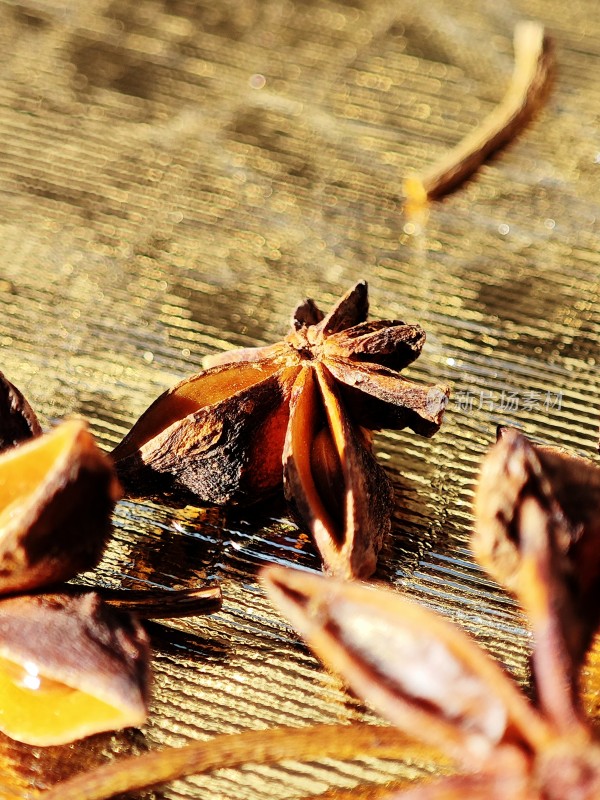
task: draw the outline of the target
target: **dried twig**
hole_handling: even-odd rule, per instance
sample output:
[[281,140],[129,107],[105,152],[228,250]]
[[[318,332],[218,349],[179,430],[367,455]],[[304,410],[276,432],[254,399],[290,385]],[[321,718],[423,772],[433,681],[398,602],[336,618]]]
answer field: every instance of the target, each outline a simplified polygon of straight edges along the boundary
[[435,756],[438,763],[448,763],[438,752],[416,743],[392,728],[370,725],[320,725],[306,728],[281,728],[218,736],[214,739],[119,760],[82,774],[59,784],[41,795],[41,800],[104,800],[121,793],[142,789],[172,780],[217,769],[237,766],[251,762],[265,764],[289,759],[306,761],[312,759],[331,758],[350,759],[359,755],[383,758],[411,758],[430,759]]
[[501,103],[468,135],[422,175],[411,176],[404,181],[404,190],[409,206],[417,208],[431,199],[439,197],[452,190],[474,172],[489,155],[512,139],[530,118],[542,100],[548,86],[552,63],[551,43],[540,23],[533,21],[521,21],[515,26],[514,39],[515,64],[511,82]]

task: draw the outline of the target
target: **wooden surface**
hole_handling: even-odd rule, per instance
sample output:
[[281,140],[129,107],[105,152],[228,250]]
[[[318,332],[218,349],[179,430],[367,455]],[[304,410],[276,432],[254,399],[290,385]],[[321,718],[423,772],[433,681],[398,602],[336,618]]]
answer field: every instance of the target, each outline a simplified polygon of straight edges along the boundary
[[[600,321],[600,82],[600,19],[598,3],[521,0],[498,4],[372,0],[153,0],[0,1],[0,368],[27,396],[46,428],[71,415],[84,415],[103,447],[112,448],[159,392],[201,367],[203,356],[231,347],[271,343],[286,331],[291,310],[307,295],[325,309],[357,279],[369,280],[372,316],[421,323],[429,335],[424,354],[406,373],[414,379],[451,383],[453,393],[444,427],[428,441],[407,432],[382,432],[375,447],[397,490],[393,530],[376,575],[459,622],[527,686],[529,641],[518,608],[474,564],[468,548],[472,492],[480,457],[494,438],[497,423],[520,425],[531,436],[596,458]],[[100,567],[84,579],[118,586],[179,588],[207,579],[221,581],[225,607],[213,617],[152,626],[155,674],[151,717],[144,729],[94,737],[71,746],[41,750],[0,739],[0,798],[29,798],[67,775],[125,754],[243,729],[376,718],[327,675],[265,599],[255,580],[257,568],[270,561],[319,569],[315,549],[281,500],[247,512],[182,506],[172,499],[164,502],[123,500],[115,513],[113,541]],[[512,70],[512,27],[521,18],[541,19],[555,40],[557,66],[554,87],[544,108],[518,138],[419,223],[404,214],[400,187],[406,174],[426,168],[476,124],[502,96]],[[278,800],[429,774],[428,764],[358,761],[229,770],[138,795],[163,799]],[[586,675],[588,707],[597,716],[600,672],[593,660]]]

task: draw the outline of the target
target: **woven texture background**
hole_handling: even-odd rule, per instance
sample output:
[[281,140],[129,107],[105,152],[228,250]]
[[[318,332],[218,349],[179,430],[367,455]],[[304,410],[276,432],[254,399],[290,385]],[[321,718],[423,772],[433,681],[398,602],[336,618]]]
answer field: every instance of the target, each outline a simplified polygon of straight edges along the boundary
[[[391,2],[387,0],[27,0],[0,4],[0,369],[26,394],[46,428],[71,415],[83,415],[105,449],[114,446],[158,393],[201,367],[203,356],[229,347],[269,343],[282,337],[295,303],[309,295],[324,309],[361,277],[369,280],[372,316],[420,322],[429,334],[424,354],[406,373],[416,379],[451,383],[453,394],[444,425],[432,441],[401,431],[378,434],[376,448],[396,488],[394,527],[377,575],[468,628],[527,687],[530,642],[515,604],[474,566],[468,547],[473,486],[481,456],[493,440],[497,423],[517,424],[535,438],[595,457],[599,416],[600,240],[600,10],[597,2],[551,0]],[[100,567],[84,579],[109,585],[181,587],[207,579],[221,581],[225,607],[216,616],[153,626],[154,686],[151,717],[143,730],[97,736],[68,747],[39,750],[0,738],[0,798],[29,798],[63,777],[116,757],[224,732],[289,724],[376,718],[324,671],[267,602],[255,580],[260,565],[273,561],[319,569],[315,550],[282,501],[246,512],[124,500],[116,508],[113,541]],[[476,124],[502,96],[512,70],[512,29],[524,16],[543,20],[556,41],[557,78],[546,105],[524,132],[449,198],[433,204],[421,230],[402,213],[401,178],[428,165]],[[223,771],[209,777],[188,779],[135,797],[279,800],[429,774],[431,765],[364,760]],[[586,703],[597,716],[600,672],[593,660],[588,669]]]

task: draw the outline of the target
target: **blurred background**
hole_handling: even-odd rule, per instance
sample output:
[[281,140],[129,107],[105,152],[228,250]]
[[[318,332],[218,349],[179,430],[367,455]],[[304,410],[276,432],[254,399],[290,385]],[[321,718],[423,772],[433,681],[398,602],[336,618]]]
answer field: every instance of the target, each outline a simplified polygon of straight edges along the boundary
[[[5,0],[0,3],[0,370],[25,393],[47,429],[66,416],[83,415],[104,449],[113,448],[157,394],[201,367],[203,357],[227,348],[272,343],[286,333],[292,308],[307,295],[326,309],[359,278],[369,281],[372,317],[420,322],[429,336],[422,356],[405,374],[415,380],[450,383],[453,392],[443,429],[430,441],[408,432],[381,432],[375,447],[397,490],[393,536],[387,541],[376,578],[400,588],[468,629],[528,689],[529,638],[515,604],[475,567],[468,547],[472,494],[479,462],[500,423],[519,426],[532,437],[595,458],[599,417],[600,13],[594,0],[514,0],[503,2],[328,0]],[[114,538],[100,567],[84,580],[128,588],[179,588],[210,579],[222,583],[225,607],[216,616],[151,626],[155,671],[151,717],[144,729],[101,735],[63,748],[35,749],[0,738],[0,798],[30,798],[62,778],[115,757],[226,732],[288,724],[376,719],[325,672],[268,604],[255,580],[258,567],[272,561],[320,569],[314,546],[281,499],[250,511],[197,508],[169,498],[164,501],[122,500],[116,509]],[[512,72],[514,24],[525,17],[543,21],[554,40],[557,66],[553,88],[542,110],[520,135],[450,196],[431,205],[427,217],[416,223],[403,212],[402,179],[427,167],[478,123],[502,97]],[[431,774],[432,764],[363,760],[223,771],[140,794],[139,798],[287,799],[361,786],[365,798],[369,786]],[[599,669],[593,657],[585,675],[587,710],[598,717]]]

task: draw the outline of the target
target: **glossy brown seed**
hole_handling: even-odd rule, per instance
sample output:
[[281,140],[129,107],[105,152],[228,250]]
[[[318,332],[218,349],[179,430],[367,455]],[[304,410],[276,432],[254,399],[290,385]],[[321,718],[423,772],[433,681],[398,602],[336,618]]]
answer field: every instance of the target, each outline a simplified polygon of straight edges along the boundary
[[35,413],[24,396],[4,375],[0,372],[0,453],[5,450],[42,433],[40,425]]
[[439,428],[447,401],[447,386],[424,387],[403,378],[398,372],[418,357],[426,337],[421,327],[398,321],[367,321],[368,295],[366,282],[359,282],[325,316],[310,299],[300,304],[294,313],[290,333],[277,345],[234,351],[212,359],[210,368],[177,384],[151,405],[113,453],[119,476],[134,491],[145,491],[152,482],[165,479],[192,492],[205,503],[255,503],[282,487],[312,531],[327,570],[344,577],[366,577],[374,571],[381,542],[391,528],[392,492],[390,481],[372,454],[370,431],[384,427],[409,428],[428,437]]
[[24,596],[0,600],[0,730],[12,738],[29,744],[46,746],[66,743],[98,732],[142,724],[146,716],[149,685],[149,653],[147,637],[140,625],[127,615],[112,611],[94,594],[87,593],[79,596],[55,594]]
[[83,421],[75,420],[61,424],[53,431],[9,450],[0,456],[0,593],[21,592],[65,580],[84,570],[93,568],[100,559],[110,532],[110,515],[121,491],[111,462],[98,448]]

